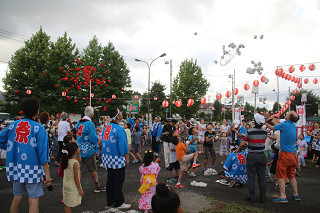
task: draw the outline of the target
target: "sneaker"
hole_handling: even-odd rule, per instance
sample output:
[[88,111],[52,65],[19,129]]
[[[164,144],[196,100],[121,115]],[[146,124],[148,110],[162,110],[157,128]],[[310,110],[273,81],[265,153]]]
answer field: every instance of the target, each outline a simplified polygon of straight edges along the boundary
[[186,187],[181,184],[176,184],[175,187],[178,188],[184,188]]
[[53,163],[57,166],[59,166],[59,163],[60,162],[56,161]]
[[174,178],[170,178],[169,183],[174,183],[172,184],[176,183],[175,179]]
[[132,163],[134,164],[139,162],[137,159],[135,160],[133,160]]
[[282,199],[284,198],[277,198],[272,200],[274,201],[272,202],[279,203],[284,203],[282,204],[288,203],[288,202],[287,198]]
[[230,188],[234,187],[237,182],[236,180],[231,180],[229,184],[229,186]]
[[300,201],[301,199],[299,195],[296,196],[292,195],[291,198],[292,199],[296,201]]
[[190,172],[188,171],[184,171],[185,176],[186,175],[190,175]]
[[178,182],[179,178],[179,176],[176,176],[174,179],[175,182]]
[[266,173],[265,176],[266,177],[271,177],[271,174],[270,173]]
[[196,168],[201,166],[201,164],[194,164],[193,163],[192,168]]
[[192,177],[196,177],[195,173],[193,172],[192,171],[189,175]]
[[121,206],[117,207],[117,209],[122,210],[128,209],[131,208],[131,204],[127,204],[123,203]]
[[93,191],[97,193],[103,192],[107,191],[106,190],[104,186],[100,185],[98,188],[97,186],[96,189]]
[[168,178],[166,182],[169,183],[170,183],[170,179],[172,178]]

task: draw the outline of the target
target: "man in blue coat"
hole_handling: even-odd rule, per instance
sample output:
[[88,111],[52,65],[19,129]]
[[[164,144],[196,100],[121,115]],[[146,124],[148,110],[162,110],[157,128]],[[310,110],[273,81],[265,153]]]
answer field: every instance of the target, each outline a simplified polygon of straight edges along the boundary
[[96,133],[95,125],[94,124],[91,120],[92,119],[94,115],[94,111],[92,107],[88,105],[85,109],[85,116],[78,122],[76,126],[77,134],[77,143],[80,149],[81,157],[82,158],[81,162],[87,166],[88,170],[89,171],[94,182],[96,187],[94,191],[97,193],[100,192],[105,191],[105,187],[99,184],[96,161],[96,157],[95,153],[96,153],[98,137]]
[[160,117],[156,116],[153,124],[151,128],[150,129],[150,134],[152,138],[152,150],[155,154],[155,159],[158,158],[159,151],[159,147],[160,141],[162,134],[162,126],[160,122]]
[[4,149],[7,151],[6,160],[6,172],[8,181],[13,181],[13,191],[14,197],[11,205],[10,212],[19,212],[19,207],[25,195],[28,195],[29,199],[29,212],[39,212],[39,197],[44,195],[42,185],[43,177],[45,174],[46,181],[44,181],[47,187],[51,185],[51,181],[48,162],[50,162],[49,155],[49,149],[48,136],[44,127],[39,123],[35,121],[39,113],[39,108],[40,106],[38,100],[34,97],[23,99],[22,108],[26,118],[12,123],[4,130],[0,134],[0,149]]
[[122,188],[125,178],[125,168],[129,163],[129,152],[126,132],[119,124],[122,119],[122,114],[118,108],[110,109],[109,113],[111,121],[104,129],[102,135],[102,159],[104,167],[106,167],[108,171],[107,190],[107,207],[115,207],[121,210],[130,208],[132,205],[124,203],[124,197],[122,192]]

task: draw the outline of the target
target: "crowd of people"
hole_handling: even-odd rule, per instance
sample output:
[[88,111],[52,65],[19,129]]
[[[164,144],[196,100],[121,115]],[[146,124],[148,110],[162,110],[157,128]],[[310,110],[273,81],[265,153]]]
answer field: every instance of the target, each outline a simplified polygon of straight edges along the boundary
[[[22,200],[25,194],[29,196],[29,212],[38,212],[39,198],[43,195],[42,182],[49,188],[52,181],[49,170],[50,158],[54,160],[54,165],[59,167],[58,171],[63,180],[63,201],[65,205],[65,212],[71,212],[73,207],[80,205],[83,194],[80,178],[80,167],[87,167],[97,193],[106,191],[107,197],[107,207],[119,208],[119,210],[131,208],[130,204],[125,203],[122,187],[125,181],[125,170],[129,163],[129,157],[133,159],[132,163],[141,163],[139,170],[141,175],[140,182],[141,186],[138,190],[142,195],[138,202],[140,210],[156,212],[182,212],[179,196],[166,184],[173,183],[177,189],[185,188],[182,182],[183,175],[189,175],[196,178],[195,169],[202,168],[202,172],[212,169],[216,161],[218,152],[224,170],[218,172],[224,184],[232,187],[241,186],[247,183],[248,193],[246,201],[255,202],[255,182],[257,178],[260,191],[259,198],[260,202],[264,203],[266,198],[266,182],[274,183],[280,191],[280,197],[273,199],[275,203],[288,203],[285,188],[286,184],[290,182],[294,192],[290,199],[300,201],[295,175],[301,176],[301,168],[305,166],[305,157],[308,151],[317,169],[320,165],[320,133],[319,122],[315,123],[314,130],[300,134],[297,139],[295,122],[300,118],[293,110],[286,115],[285,120],[281,122],[276,118],[265,120],[269,115],[255,114],[253,120],[248,120],[228,122],[224,119],[221,125],[213,123],[206,123],[203,118],[198,125],[188,127],[183,119],[178,120],[172,119],[167,122],[156,116],[149,130],[144,119],[128,117],[126,125],[120,126],[123,116],[121,111],[117,108],[109,109],[109,116],[104,118],[103,124],[96,126],[92,121],[94,114],[93,108],[89,106],[85,107],[84,116],[76,123],[71,123],[66,113],[57,114],[57,118],[47,112],[39,113],[39,102],[35,97],[24,99],[21,107],[26,117],[11,124],[0,133],[0,149],[6,150],[6,170],[8,180],[13,182],[13,191],[14,197],[11,205],[10,212],[18,212]],[[97,158],[101,158],[102,162],[101,166],[107,170],[107,183],[106,187],[100,184],[98,175]],[[158,182],[157,178],[161,169],[158,163],[162,161],[159,154],[163,150],[164,167],[162,171],[167,170],[168,174],[167,183]],[[310,145],[303,139],[306,134],[312,136]],[[203,153],[204,161],[200,163],[199,157]],[[214,143],[218,143],[219,150],[214,149]],[[56,153],[55,143],[59,146]]]

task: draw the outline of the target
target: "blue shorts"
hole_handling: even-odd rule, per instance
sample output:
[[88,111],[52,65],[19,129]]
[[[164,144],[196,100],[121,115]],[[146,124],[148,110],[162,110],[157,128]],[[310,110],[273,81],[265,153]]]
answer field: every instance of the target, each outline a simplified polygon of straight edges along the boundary
[[139,150],[140,144],[134,144],[134,152],[135,154],[139,153]]
[[17,196],[20,196],[28,194],[29,198],[36,198],[44,195],[43,190],[42,181],[38,183],[21,183],[17,181],[13,181],[13,194]]

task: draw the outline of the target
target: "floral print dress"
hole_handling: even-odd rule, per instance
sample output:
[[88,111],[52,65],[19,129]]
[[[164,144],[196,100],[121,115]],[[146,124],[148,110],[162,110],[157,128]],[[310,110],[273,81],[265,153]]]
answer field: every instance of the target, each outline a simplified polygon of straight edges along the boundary
[[[151,209],[151,202],[152,198],[156,191],[156,185],[152,186],[143,194],[139,200],[139,209],[140,209],[144,210]],[[143,184],[143,179],[144,175],[148,175],[155,174],[157,179],[158,174],[160,170],[159,164],[157,163],[152,162],[149,166],[145,167],[144,168],[144,163],[141,167],[140,165],[139,171],[141,175],[140,184]]]

